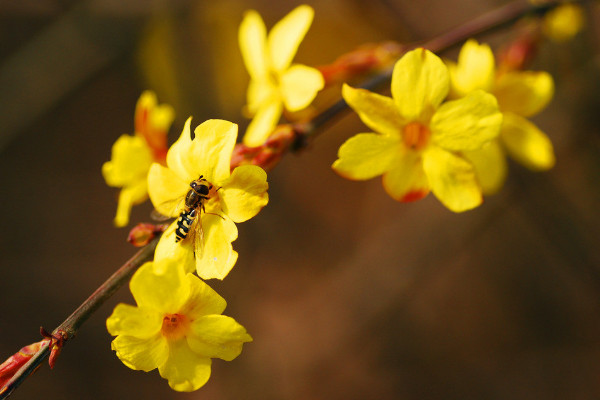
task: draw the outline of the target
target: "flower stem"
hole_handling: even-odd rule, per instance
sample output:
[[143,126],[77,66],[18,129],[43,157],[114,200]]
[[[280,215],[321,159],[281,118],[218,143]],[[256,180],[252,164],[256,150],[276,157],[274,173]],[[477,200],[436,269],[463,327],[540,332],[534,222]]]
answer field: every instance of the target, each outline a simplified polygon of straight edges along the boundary
[[[75,336],[80,326],[108,299],[122,286],[126,283],[136,270],[143,264],[148,261],[152,260],[155,248],[160,237],[160,232],[150,243],[141,249],[112,275],[69,316],[51,333],[65,335],[65,341]],[[50,354],[50,340],[43,344],[39,350],[6,384],[0,391],[0,400],[7,398],[28,376],[36,370],[39,366]]]

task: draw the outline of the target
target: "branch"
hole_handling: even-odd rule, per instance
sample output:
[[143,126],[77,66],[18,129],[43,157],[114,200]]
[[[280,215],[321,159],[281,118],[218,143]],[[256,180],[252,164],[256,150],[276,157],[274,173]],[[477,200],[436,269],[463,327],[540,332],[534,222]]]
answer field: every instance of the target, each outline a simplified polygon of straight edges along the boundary
[[[62,323],[52,332],[53,336],[58,336],[63,337],[65,341],[75,336],[81,325],[108,299],[122,286],[126,283],[137,269],[144,263],[153,259],[154,251],[160,237],[159,233],[149,244],[142,248],[130,259],[111,276]],[[33,373],[50,354],[51,341],[45,341],[38,352],[12,377],[0,391],[0,400],[7,398],[29,375]]]

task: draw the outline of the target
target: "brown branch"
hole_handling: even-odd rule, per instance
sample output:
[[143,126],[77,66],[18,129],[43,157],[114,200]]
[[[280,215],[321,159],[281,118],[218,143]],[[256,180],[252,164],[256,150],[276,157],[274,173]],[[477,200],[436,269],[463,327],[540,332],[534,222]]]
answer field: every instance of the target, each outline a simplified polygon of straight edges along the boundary
[[[160,233],[158,237],[154,238],[149,244],[142,248],[130,259],[111,276],[62,323],[52,332],[53,336],[59,335],[64,337],[65,341],[75,336],[80,326],[109,298],[122,286],[126,283],[136,270],[144,263],[153,259],[154,251],[160,237]],[[37,369],[40,365],[51,353],[50,346],[51,342],[47,341],[42,345],[40,349],[6,384],[0,391],[0,400],[7,398],[27,377]]]

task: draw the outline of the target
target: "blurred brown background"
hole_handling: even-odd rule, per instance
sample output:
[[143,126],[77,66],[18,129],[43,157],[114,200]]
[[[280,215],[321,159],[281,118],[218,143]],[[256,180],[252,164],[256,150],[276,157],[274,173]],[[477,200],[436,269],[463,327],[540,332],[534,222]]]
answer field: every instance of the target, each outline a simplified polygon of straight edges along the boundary
[[[234,362],[214,361],[212,378],[203,389],[186,395],[173,392],[158,374],[130,371],[113,355],[104,322],[118,301],[132,302],[124,287],[85,324],[77,338],[68,343],[53,372],[45,365],[12,395],[13,399],[132,399],[600,399],[600,116],[597,9],[589,9],[587,30],[569,44],[544,44],[533,68],[549,70],[555,77],[558,91],[552,105],[533,120],[554,140],[558,163],[550,173],[533,174],[512,163],[509,181],[503,191],[475,210],[458,216],[443,208],[433,196],[414,204],[398,204],[385,194],[378,179],[354,183],[337,177],[330,168],[340,144],[351,135],[366,130],[355,115],[349,115],[325,131],[305,153],[288,156],[270,175],[270,204],[254,219],[239,226],[240,237],[234,244],[241,258],[225,282],[208,282],[229,301],[226,313],[245,325],[255,339]],[[24,345],[39,340],[38,327],[54,328],[135,251],[125,241],[127,230],[112,227],[117,191],[106,186],[99,171],[118,135],[132,132],[134,103],[143,89],[155,89],[161,102],[171,103],[178,113],[170,138],[175,140],[189,114],[197,124],[208,118],[222,118],[246,124],[241,114],[248,79],[237,46],[237,27],[246,8],[258,9],[269,27],[300,2],[291,1],[91,0],[0,0],[0,161],[1,203],[0,358],[4,359]],[[312,1],[317,17],[295,60],[310,65],[325,64],[362,43],[391,39],[402,41],[432,37],[500,5],[506,1],[444,0],[320,0]],[[151,207],[148,203],[134,209],[133,222],[148,220]],[[507,31],[485,38],[499,44]]]

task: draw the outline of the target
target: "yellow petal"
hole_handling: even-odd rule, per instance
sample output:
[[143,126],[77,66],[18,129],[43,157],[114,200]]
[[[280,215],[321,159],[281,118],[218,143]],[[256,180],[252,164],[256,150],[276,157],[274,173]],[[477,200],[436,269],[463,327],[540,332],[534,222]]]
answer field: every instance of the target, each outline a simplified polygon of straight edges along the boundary
[[491,195],[497,193],[504,183],[507,175],[507,166],[506,157],[499,140],[492,140],[477,150],[473,151],[463,152],[464,156],[472,163],[475,169],[476,175],[484,195]]
[[165,363],[159,366],[159,370],[161,377],[168,379],[169,385],[173,390],[184,392],[188,392],[196,390],[203,386],[209,379],[211,372],[211,362],[210,358],[199,356],[190,349],[184,337],[183,339],[173,342],[169,342],[169,356]]
[[190,294],[186,303],[181,310],[181,313],[185,315],[192,320],[196,320],[203,316],[213,314],[222,314],[226,307],[226,301],[215,291],[207,284],[192,273],[185,275],[189,283],[191,290]]
[[524,166],[534,171],[542,171],[547,170],[553,167],[555,163],[555,157],[552,144],[549,138],[531,122],[524,118],[514,114],[506,113],[502,127],[501,135],[502,141],[511,157]]
[[261,146],[273,131],[279,120],[282,114],[283,106],[279,99],[273,99],[273,100],[262,105],[262,106],[257,112],[247,129],[243,139],[243,142],[246,146],[253,147]]
[[188,154],[192,144],[192,138],[190,129],[192,117],[189,117],[186,121],[181,134],[177,141],[172,145],[168,151],[166,160],[168,168],[172,170],[182,181],[189,182],[197,178],[192,173]]
[[396,200],[405,202],[418,200],[425,197],[429,192],[429,185],[423,169],[421,157],[415,152],[407,152],[402,157],[398,157],[393,166],[388,172],[383,175],[383,185],[385,190],[390,196]]
[[233,249],[231,243],[237,239],[237,227],[229,218],[205,213],[202,217],[202,224],[204,239],[203,251],[200,256],[196,255],[196,270],[199,277],[203,279],[222,279],[226,277],[237,261],[238,254]]
[[584,13],[583,9],[578,5],[567,2],[547,13],[544,19],[543,30],[548,37],[557,42],[563,42],[570,39],[578,33],[582,28],[585,22]]
[[140,203],[147,199],[148,195],[147,188],[147,180],[145,177],[135,184],[126,186],[121,191],[119,195],[117,210],[114,222],[115,226],[120,227],[126,226],[129,222],[129,218],[132,206]]
[[144,339],[137,338],[132,336],[122,335],[117,336],[111,344],[112,349],[115,350],[117,357],[128,367],[135,370],[140,370],[148,372],[156,368],[165,362],[169,355],[169,351],[167,342],[162,335],[158,334],[150,338]]
[[448,94],[449,86],[449,76],[447,68],[439,57],[427,50],[420,48],[405,54],[396,64],[393,71],[391,87],[392,96],[401,114],[406,120],[413,121],[427,122],[435,110]]
[[111,161],[104,163],[102,167],[102,173],[107,185],[115,187],[120,187],[137,182],[147,174],[149,168],[153,161],[152,153],[143,138],[124,134],[119,137],[112,147],[112,152]]
[[526,72],[512,72],[504,74],[498,79],[494,93],[497,97],[500,108],[503,112],[511,112],[526,117],[534,115],[546,107],[552,98],[554,93],[554,83],[551,75],[545,72],[524,71]]
[[202,175],[210,182],[214,184],[229,177],[230,161],[237,136],[237,125],[227,121],[214,119],[205,121],[194,130],[195,137],[191,141],[190,130],[190,119],[188,119],[182,134],[176,143],[171,146],[167,155],[167,165],[178,175],[180,179],[188,183]]
[[247,105],[246,110],[250,117],[254,116],[263,105],[272,101],[279,100],[279,94],[278,89],[271,80],[251,80],[248,88],[247,97]]
[[271,57],[272,66],[275,71],[283,71],[289,66],[296,53],[299,46],[310,26],[312,22],[314,14],[314,10],[308,5],[301,5],[293,10],[273,26],[268,36],[268,50]]
[[245,65],[252,79],[259,80],[263,80],[268,74],[269,69],[266,42],[266,28],[260,15],[255,10],[248,10],[245,14],[239,30],[238,38],[241,51]]
[[150,168],[148,175],[148,193],[155,209],[162,214],[168,217],[177,217],[184,205],[184,198],[189,190],[190,181],[184,181],[175,173],[170,169],[165,167],[155,162]]
[[148,140],[147,131],[151,131],[150,139],[159,132],[166,133],[169,129],[174,119],[175,115],[173,107],[167,104],[157,105],[157,99],[155,93],[147,90],[142,93],[136,104],[134,122],[136,134],[140,134]]
[[123,335],[132,336],[141,339],[148,339],[159,333],[161,329],[163,316],[159,313],[148,309],[143,309],[130,305],[121,303],[116,306],[113,312],[107,320],[106,323],[108,331],[112,336]]
[[190,328],[192,332],[187,338],[188,344],[195,353],[202,356],[213,358],[219,358],[228,361],[235,359],[242,351],[243,343],[252,341],[252,337],[247,333],[245,328],[230,317],[221,315],[206,315],[193,321]]
[[218,193],[220,197],[223,210],[234,223],[243,222],[255,216],[268,202],[268,196],[267,192],[268,186],[266,173],[262,168],[252,165],[246,165],[235,168],[229,179],[225,181]]
[[338,159],[333,163],[332,167],[338,174],[347,179],[360,180],[366,180],[382,174],[390,169],[394,161],[401,151],[401,147],[400,138],[396,136],[385,136],[373,133],[363,133],[354,136],[347,140],[340,148],[338,152]]
[[[185,278],[185,274],[180,265],[173,260],[160,260],[161,265],[157,266],[156,271],[152,262],[145,263],[133,276],[130,282],[130,290],[139,307],[155,311],[159,313],[174,313],[178,311],[188,298],[190,291],[189,284]],[[156,272],[160,269],[161,273]]]
[[426,174],[433,193],[449,210],[456,212],[462,212],[476,207],[481,204],[483,200],[481,190],[476,178],[474,168],[468,161],[456,155],[434,146],[432,146],[423,153],[423,167]]
[[196,268],[196,264],[194,256],[194,250],[192,241],[186,240],[176,242],[175,229],[178,227],[175,220],[162,235],[156,248],[154,257],[155,265],[155,269],[157,273],[165,273],[162,268],[169,267],[168,263],[163,263],[164,260],[170,260],[182,267],[185,272],[193,272]]
[[477,89],[481,89],[490,92],[493,88],[495,76],[495,62],[493,53],[487,44],[479,44],[475,39],[470,39],[462,46],[458,59],[458,64],[450,68],[450,76],[453,94],[459,98]]
[[284,72],[280,78],[280,87],[282,96],[286,109],[293,112],[306,108],[314,99],[319,91],[324,87],[324,79],[321,73],[315,68],[302,65],[294,65]]
[[477,89],[465,97],[442,104],[432,118],[430,127],[432,132],[432,142],[447,150],[453,151],[474,150],[479,148],[485,143],[498,136],[502,120],[502,114],[499,112],[497,102],[494,96]]
[[201,175],[206,179],[213,184],[218,184],[228,178],[230,174],[230,166],[231,158],[236,141],[238,130],[238,126],[231,122],[223,120],[212,119],[206,121],[194,129],[195,137],[188,152],[190,163],[193,167],[193,174],[195,180]]
[[343,98],[354,111],[357,112],[361,120],[370,128],[379,133],[390,136],[399,136],[401,133],[406,122],[399,112],[393,99],[389,97],[377,94],[364,89],[356,89],[344,84],[342,90]]

